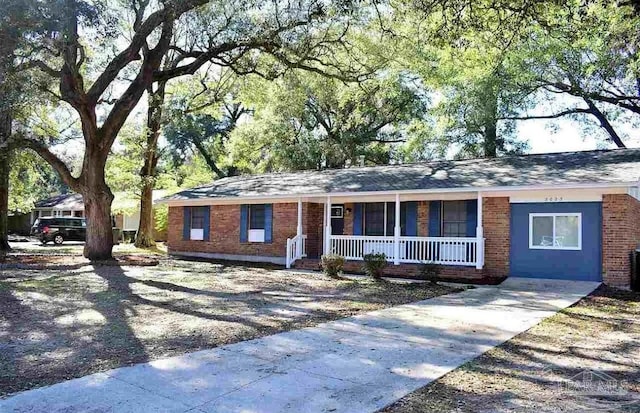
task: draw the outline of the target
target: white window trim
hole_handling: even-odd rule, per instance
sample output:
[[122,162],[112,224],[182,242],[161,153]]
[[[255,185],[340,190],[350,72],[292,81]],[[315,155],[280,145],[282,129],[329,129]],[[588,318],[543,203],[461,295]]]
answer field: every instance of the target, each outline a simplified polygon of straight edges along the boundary
[[[582,213],[529,213],[529,249],[558,250],[582,250]],[[555,241],[556,235],[556,217],[578,217],[578,246],[576,247],[543,246],[539,245],[533,245],[533,219],[536,217],[553,217],[553,231],[552,236]]]

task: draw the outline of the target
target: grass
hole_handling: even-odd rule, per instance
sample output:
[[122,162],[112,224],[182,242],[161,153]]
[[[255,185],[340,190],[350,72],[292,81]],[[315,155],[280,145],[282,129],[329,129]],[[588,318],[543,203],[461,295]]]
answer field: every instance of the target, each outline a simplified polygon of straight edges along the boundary
[[452,287],[425,284],[405,284],[364,280],[334,280],[319,274],[304,274],[284,271],[271,267],[258,268],[218,263],[161,260],[156,267],[94,266],[85,264],[36,270],[30,269],[4,269],[0,274],[0,396],[116,367],[170,356],[263,336],[377,309],[424,299],[455,291]]
[[[470,412],[580,412],[597,411],[640,412],[640,293],[601,287],[588,297],[479,357],[384,409],[383,413]],[[603,373],[613,378],[623,394],[613,397],[595,397],[563,389],[560,385],[583,371]]]

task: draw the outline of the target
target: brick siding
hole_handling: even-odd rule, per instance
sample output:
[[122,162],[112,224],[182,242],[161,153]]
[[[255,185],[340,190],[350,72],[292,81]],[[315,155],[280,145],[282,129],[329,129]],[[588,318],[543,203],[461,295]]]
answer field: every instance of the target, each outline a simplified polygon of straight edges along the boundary
[[640,242],[640,202],[631,196],[624,194],[610,194],[603,196],[603,217],[602,234],[603,250],[602,254],[603,274],[603,280],[607,285],[626,287],[630,286],[630,255]]
[[510,233],[510,205],[508,197],[483,198],[483,226],[485,241],[485,265],[484,269],[488,277],[497,278],[502,278],[509,275]]
[[210,209],[210,237],[208,242],[202,241],[183,240],[183,207],[169,207],[168,245],[170,252],[193,252],[274,257],[284,257],[286,252],[286,240],[295,236],[297,229],[297,203],[275,203],[273,207],[273,230],[271,243],[240,243],[240,205],[212,205]]

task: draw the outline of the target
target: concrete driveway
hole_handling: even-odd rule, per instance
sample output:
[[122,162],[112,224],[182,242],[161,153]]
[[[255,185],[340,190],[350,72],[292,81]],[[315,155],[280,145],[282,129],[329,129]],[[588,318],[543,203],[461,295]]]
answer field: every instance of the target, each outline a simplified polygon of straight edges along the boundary
[[270,412],[373,412],[432,381],[572,304],[595,289],[599,283],[541,280],[510,278],[498,287],[481,287],[416,303],[394,307],[304,329],[143,364],[113,370],[18,394],[0,401],[0,412],[217,412]]

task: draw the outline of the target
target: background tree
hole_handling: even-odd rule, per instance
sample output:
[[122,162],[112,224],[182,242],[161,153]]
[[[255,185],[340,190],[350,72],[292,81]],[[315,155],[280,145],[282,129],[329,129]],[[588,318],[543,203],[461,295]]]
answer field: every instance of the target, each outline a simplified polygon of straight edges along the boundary
[[425,98],[410,76],[403,74],[389,74],[355,84],[348,84],[335,80],[304,73],[292,73],[276,83],[250,86],[249,91],[243,94],[254,111],[253,119],[242,124],[232,134],[232,157],[241,170],[247,170],[258,165],[258,170],[287,170],[337,168],[358,164],[361,159],[370,164],[386,164],[393,158],[396,147],[407,141],[407,129],[411,122],[425,115]]
[[241,78],[229,69],[210,67],[200,77],[181,82],[172,87],[171,96],[168,106],[170,120],[163,131],[176,166],[198,153],[206,163],[215,177],[220,178],[237,174],[238,170],[231,162],[228,145],[231,132],[235,129],[241,119],[250,114],[250,110],[237,100]]
[[523,89],[528,89],[547,105],[547,111],[533,114],[526,113],[513,118],[517,120],[570,118],[578,121],[590,133],[593,122],[605,132],[606,139],[618,147],[625,147],[625,137],[616,125],[625,122],[637,124],[640,113],[640,72],[638,68],[638,55],[640,18],[630,3],[618,2],[590,1],[586,2],[568,2],[562,6],[550,5],[546,13],[534,21],[527,29],[529,36],[522,44],[514,62],[521,74],[520,82]]
[[[31,139],[28,144],[53,166],[70,187],[83,195],[87,224],[87,236],[84,253],[90,260],[111,259],[112,239],[110,205],[114,197],[105,180],[105,167],[110,150],[119,132],[145,92],[154,83],[193,73],[209,61],[232,68],[239,73],[258,73],[264,76],[272,76],[291,67],[342,77],[354,76],[363,69],[359,62],[334,61],[340,53],[328,53],[339,45],[350,27],[359,16],[350,8],[313,1],[305,2],[209,2],[205,0],[166,1],[158,4],[144,0],[132,1],[132,10],[124,10],[116,4],[101,7],[75,0],[55,1],[51,13],[62,15],[63,27],[47,46],[54,52],[41,57],[30,55],[30,65],[58,81],[59,93],[49,90],[58,100],[68,103],[78,114],[85,144],[83,168],[78,176],[73,176],[67,166],[41,140]],[[185,57],[181,64],[169,69],[160,69],[169,50]],[[130,33],[119,33],[117,22],[130,21]],[[105,50],[117,50],[114,54],[104,53]]]

